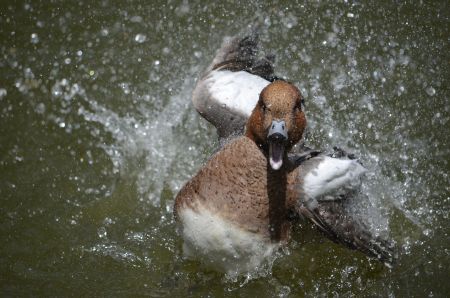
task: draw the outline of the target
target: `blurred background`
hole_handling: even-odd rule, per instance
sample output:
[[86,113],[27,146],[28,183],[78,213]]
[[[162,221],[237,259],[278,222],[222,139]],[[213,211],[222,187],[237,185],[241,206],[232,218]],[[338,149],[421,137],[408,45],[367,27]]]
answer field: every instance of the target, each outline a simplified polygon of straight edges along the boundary
[[[449,28],[450,7],[447,1],[381,1],[362,3],[350,1],[241,1],[2,1],[0,5],[0,206],[0,293],[4,296],[136,296],[256,296],[262,297],[335,296],[444,297],[450,293],[449,226],[450,186]],[[373,231],[395,239],[400,249],[398,264],[392,269],[330,242],[305,225],[297,227],[289,245],[266,271],[232,280],[193,261],[183,260],[172,214],[174,195],[208,158],[217,145],[215,131],[193,109],[190,99],[196,80],[211,60],[223,37],[248,32],[249,26],[257,17],[261,23],[262,47],[277,56],[276,73],[295,83],[305,96],[309,130],[306,141],[309,146],[329,150],[336,145],[356,154],[369,169],[363,188],[363,196],[356,209],[365,216]]]

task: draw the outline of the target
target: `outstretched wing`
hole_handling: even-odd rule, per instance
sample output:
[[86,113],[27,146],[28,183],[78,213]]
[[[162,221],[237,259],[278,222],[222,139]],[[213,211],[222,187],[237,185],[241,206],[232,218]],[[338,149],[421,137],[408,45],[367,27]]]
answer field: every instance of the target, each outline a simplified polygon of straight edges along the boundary
[[233,134],[242,134],[246,122],[257,102],[262,89],[275,79],[273,72],[273,56],[265,56],[258,60],[258,34],[255,32],[250,35],[243,38],[229,38],[225,39],[221,47],[217,52],[215,57],[205,73],[199,80],[193,92],[193,96],[192,100],[195,107],[200,114],[217,128],[219,137],[223,139],[227,138]]
[[389,241],[373,234],[367,226],[353,215],[346,206],[348,197],[355,193],[359,185],[360,177],[366,170],[355,160],[334,158],[326,156],[319,156],[310,159],[301,164],[297,169],[298,173],[298,177],[297,186],[301,199],[298,206],[298,213],[302,216],[308,219],[322,231],[327,237],[333,241],[344,245],[349,248],[358,250],[369,256],[377,259],[389,266],[393,263],[395,258],[394,251],[394,245]]
[[373,235],[364,223],[354,218],[344,206],[345,202],[344,200],[337,201],[319,202],[316,208],[311,208],[302,203],[299,208],[299,213],[310,220],[331,240],[336,243],[342,244],[348,248],[358,250],[370,257],[375,258],[389,266],[393,264],[395,260],[394,247],[393,243],[381,237]]

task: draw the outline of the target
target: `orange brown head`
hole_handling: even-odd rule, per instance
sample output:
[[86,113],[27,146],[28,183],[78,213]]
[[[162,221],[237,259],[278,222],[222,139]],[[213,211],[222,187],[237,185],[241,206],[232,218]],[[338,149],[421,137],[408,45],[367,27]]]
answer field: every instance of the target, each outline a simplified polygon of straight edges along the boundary
[[246,136],[253,140],[257,144],[268,154],[271,167],[275,170],[280,169],[283,163],[283,159],[287,156],[287,152],[302,138],[303,132],[306,125],[306,118],[302,108],[302,97],[297,87],[285,81],[278,80],[270,84],[263,89],[260,95],[259,100],[248,121],[246,127]]

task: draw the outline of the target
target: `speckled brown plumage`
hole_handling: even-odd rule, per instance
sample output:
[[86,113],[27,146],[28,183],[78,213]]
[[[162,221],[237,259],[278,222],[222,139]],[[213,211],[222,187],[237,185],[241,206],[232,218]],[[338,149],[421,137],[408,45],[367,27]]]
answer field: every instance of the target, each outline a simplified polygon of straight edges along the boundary
[[175,214],[182,208],[188,207],[195,210],[197,205],[200,204],[221,217],[245,230],[259,234],[272,241],[283,241],[287,239],[290,226],[289,212],[295,208],[295,190],[289,187],[289,180],[294,180],[294,172],[289,168],[288,164],[278,171],[271,170],[264,152],[248,137],[242,136],[227,145],[210,159],[194,178],[187,184],[177,196],[175,208]]

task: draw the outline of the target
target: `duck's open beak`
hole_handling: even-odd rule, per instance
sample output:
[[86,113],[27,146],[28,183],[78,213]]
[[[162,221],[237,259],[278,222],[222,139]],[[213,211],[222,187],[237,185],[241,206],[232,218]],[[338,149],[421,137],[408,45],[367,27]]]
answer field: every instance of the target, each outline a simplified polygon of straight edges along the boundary
[[269,161],[271,166],[273,170],[277,170],[281,168],[283,161],[284,152],[286,143],[288,139],[287,129],[284,121],[273,120],[267,136],[269,147]]

